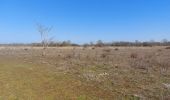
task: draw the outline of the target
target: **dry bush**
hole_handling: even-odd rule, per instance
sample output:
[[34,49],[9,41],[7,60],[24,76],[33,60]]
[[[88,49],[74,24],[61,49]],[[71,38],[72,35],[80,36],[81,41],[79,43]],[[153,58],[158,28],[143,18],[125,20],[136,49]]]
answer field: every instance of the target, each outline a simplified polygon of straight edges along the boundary
[[161,49],[156,50],[159,52],[160,52],[163,50]]
[[67,55],[66,57],[67,59],[71,59],[72,57],[72,55]]
[[160,74],[163,75],[167,75],[168,71],[170,67],[170,59],[169,57],[165,57],[161,55],[157,58],[156,57],[154,54],[144,54],[146,55],[139,57],[141,56],[136,57],[136,54],[134,57],[134,53],[132,56],[131,54],[131,58],[134,58],[132,59],[131,59],[130,64],[132,68],[141,69],[147,70],[148,71],[149,69],[154,70],[160,71]]
[[101,58],[106,58],[107,56],[107,54],[103,54],[102,53]]
[[111,49],[105,49],[102,51],[109,53],[111,52]]
[[117,51],[120,49],[116,48],[113,50]]
[[137,69],[135,68],[140,69],[144,69],[144,70],[148,69],[149,66],[150,68],[150,64],[144,59],[133,59],[135,60],[131,61],[131,67]]
[[138,57],[138,54],[136,53],[132,53],[131,52],[130,57],[134,59]]
[[25,51],[28,51],[28,48],[24,48]]
[[91,47],[92,51],[93,50],[97,49],[95,47]]
[[142,57],[137,57],[137,55],[135,54],[131,54],[131,58],[134,58],[132,59],[131,60],[130,64],[132,68],[139,69],[147,70],[148,72],[148,69],[153,67],[155,62],[151,55],[147,55]]
[[160,68],[160,72],[162,75],[166,75],[170,67],[170,58],[159,58],[159,61],[158,59],[157,64]]
[[169,47],[164,48],[166,49],[170,49],[170,45]]

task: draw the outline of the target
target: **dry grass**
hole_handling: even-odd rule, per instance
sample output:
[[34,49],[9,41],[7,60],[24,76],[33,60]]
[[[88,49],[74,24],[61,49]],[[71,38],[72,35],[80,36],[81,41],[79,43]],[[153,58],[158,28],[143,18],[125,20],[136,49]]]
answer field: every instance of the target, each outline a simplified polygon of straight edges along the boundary
[[105,47],[101,48],[95,47],[94,49],[90,47],[83,48],[73,47],[51,48],[47,49],[47,55],[44,57],[41,56],[41,48],[23,47],[1,47],[0,50],[0,99],[5,100],[141,100],[166,100],[170,95],[170,91],[169,87],[170,81],[170,54],[168,49],[164,49],[164,47],[120,47],[116,51],[114,47]]

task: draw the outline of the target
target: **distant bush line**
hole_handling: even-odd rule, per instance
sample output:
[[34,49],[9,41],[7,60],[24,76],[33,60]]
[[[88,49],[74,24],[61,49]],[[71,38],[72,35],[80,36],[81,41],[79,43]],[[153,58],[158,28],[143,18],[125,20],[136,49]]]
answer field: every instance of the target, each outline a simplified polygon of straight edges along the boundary
[[[97,47],[112,46],[128,46],[126,47],[132,46],[141,47],[145,47],[160,46],[170,46],[170,41],[163,39],[165,40],[163,40],[160,42],[151,41],[145,42],[147,41],[143,42],[138,41],[132,42],[121,41],[117,42],[104,42],[100,40],[98,40],[98,41],[94,43],[92,42],[83,44],[79,44],[73,43],[71,41],[55,42],[53,41],[48,43],[48,47],[58,47],[73,46],[79,46],[88,47],[92,46]],[[11,43],[9,44],[0,44],[0,46],[30,46],[37,47],[41,47],[43,43]]]

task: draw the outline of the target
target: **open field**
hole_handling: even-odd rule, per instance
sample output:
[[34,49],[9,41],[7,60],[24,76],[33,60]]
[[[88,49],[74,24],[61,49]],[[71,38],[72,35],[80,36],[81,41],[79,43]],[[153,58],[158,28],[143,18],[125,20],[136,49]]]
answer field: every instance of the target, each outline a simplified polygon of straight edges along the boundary
[[41,56],[42,52],[42,48],[38,47],[0,47],[0,100],[170,100],[170,49],[164,49],[167,47],[103,47],[99,48],[95,47],[89,47],[85,48],[81,47],[64,47],[48,48],[46,51],[46,56]]

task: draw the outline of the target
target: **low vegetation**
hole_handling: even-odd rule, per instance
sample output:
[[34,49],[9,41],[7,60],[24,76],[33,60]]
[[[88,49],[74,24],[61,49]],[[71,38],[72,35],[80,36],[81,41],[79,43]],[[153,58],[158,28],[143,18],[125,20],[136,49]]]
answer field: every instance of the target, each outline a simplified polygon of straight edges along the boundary
[[49,47],[46,51],[46,56],[42,56],[42,47],[13,47],[0,47],[0,99],[5,100],[169,100],[170,94],[170,51],[164,47],[158,47],[160,46],[152,47],[84,47]]

